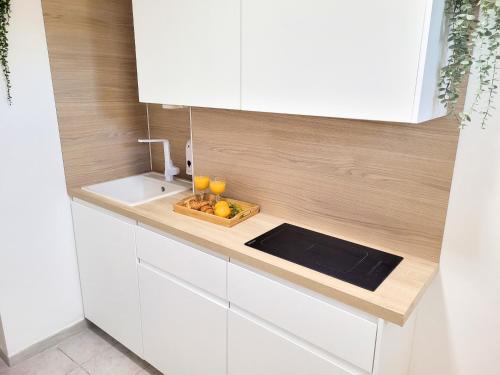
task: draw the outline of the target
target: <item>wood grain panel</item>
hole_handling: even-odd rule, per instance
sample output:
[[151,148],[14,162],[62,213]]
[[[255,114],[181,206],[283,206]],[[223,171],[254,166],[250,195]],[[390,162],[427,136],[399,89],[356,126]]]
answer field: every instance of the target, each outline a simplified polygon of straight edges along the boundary
[[102,103],[59,103],[59,112],[60,132],[66,177],[68,186],[82,186],[107,180],[138,174],[150,170],[149,149],[146,144],[138,144],[137,139],[147,137],[147,128],[143,126],[136,126],[144,121],[143,105],[137,103],[106,102]]
[[408,253],[437,262],[439,258],[458,137],[457,126],[453,118],[443,118],[419,125],[400,124],[222,110],[196,109],[192,113],[194,160],[196,173],[226,176],[228,183],[227,195],[239,199],[260,204],[263,212],[301,222],[316,228],[339,233],[342,237],[361,242],[368,242],[377,247]]
[[69,1],[59,0],[42,0],[60,131],[67,184],[69,188],[143,172],[150,169],[149,147],[137,143],[137,138],[147,136],[146,105],[138,103],[137,84],[131,0],[112,0],[108,1],[88,0]]
[[[180,177],[190,179],[192,178],[186,174],[186,162],[185,149],[186,143],[191,137],[190,131],[189,112],[189,108],[171,109],[163,109],[161,105],[148,105],[149,113],[149,118],[150,134],[151,138],[164,138],[169,139],[171,146],[171,156],[174,164],[180,168]],[[162,145],[158,144],[152,144],[152,166],[154,171],[164,173],[164,158]]]

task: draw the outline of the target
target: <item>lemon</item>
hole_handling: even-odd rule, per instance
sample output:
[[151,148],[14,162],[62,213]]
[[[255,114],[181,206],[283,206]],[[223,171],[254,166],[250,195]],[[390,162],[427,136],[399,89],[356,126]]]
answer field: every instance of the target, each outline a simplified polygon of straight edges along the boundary
[[[218,206],[216,205],[214,213],[216,214],[214,215],[221,217],[226,218],[231,214],[231,210],[228,205],[225,205],[223,204]],[[219,202],[217,203],[221,203],[223,202]]]
[[229,203],[226,201],[220,201],[216,203],[214,208],[217,209],[219,207],[229,207]]

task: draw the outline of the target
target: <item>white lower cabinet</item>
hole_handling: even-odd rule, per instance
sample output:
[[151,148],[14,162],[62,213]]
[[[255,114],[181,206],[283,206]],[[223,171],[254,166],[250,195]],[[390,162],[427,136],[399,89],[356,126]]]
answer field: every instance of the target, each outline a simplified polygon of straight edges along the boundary
[[403,375],[407,374],[415,320],[413,316],[402,328],[259,271],[235,264],[166,234],[140,226],[134,221],[88,204],[73,202],[73,217],[84,306],[85,316],[128,348],[168,375]]
[[334,305],[333,301],[324,301],[298,290],[291,286],[240,266],[230,263],[228,269],[228,292],[232,307],[237,307],[291,334],[333,356],[349,363],[368,373],[372,372],[377,333],[377,327],[376,318],[369,316],[365,316],[360,312],[353,313],[342,307]]
[[139,269],[141,299],[144,358],[159,370],[169,375],[226,375],[227,347],[227,322],[228,304],[223,301],[219,301],[201,293],[196,289],[150,267],[140,264]]
[[107,211],[81,204],[76,202],[72,202],[72,209],[75,237],[85,317],[109,334],[136,354],[142,357],[142,341],[137,270],[137,261],[135,241],[135,222]]
[[228,334],[229,340],[228,375],[302,375],[306,374],[323,375],[354,375],[336,364],[306,348],[299,342],[271,330],[255,321],[232,310],[229,314]]
[[136,237],[138,258],[160,270],[180,280],[183,280],[197,288],[204,291],[208,294],[227,300],[227,259],[219,258],[171,238],[166,235],[154,232],[148,229],[142,227],[138,227]]
[[410,358],[414,324],[414,316],[402,328],[328,298],[319,296],[280,279],[231,263],[228,267],[228,297],[231,304],[228,328],[229,344],[229,375],[248,375],[252,374],[267,375],[323,374],[336,375],[407,375]]

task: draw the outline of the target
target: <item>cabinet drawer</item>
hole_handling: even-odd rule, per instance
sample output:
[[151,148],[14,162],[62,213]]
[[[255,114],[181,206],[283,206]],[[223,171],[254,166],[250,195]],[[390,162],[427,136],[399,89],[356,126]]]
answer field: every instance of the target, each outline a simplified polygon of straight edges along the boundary
[[377,330],[377,326],[374,322],[350,312],[259,274],[233,264],[228,265],[228,295],[231,303],[269,322],[338,357],[368,372],[372,371]]
[[324,375],[351,375],[355,374],[305,348],[299,343],[273,332],[255,321],[232,311],[229,313],[228,328],[228,375],[301,375],[305,374]]
[[141,293],[141,306],[144,352],[144,358],[165,374],[180,375],[225,375],[227,362],[227,302],[211,300],[195,291],[195,288],[189,289],[165,275],[144,265],[139,265],[139,282]]
[[137,231],[137,245],[138,257],[145,262],[205,291],[223,299],[227,299],[227,284],[226,280],[227,266],[227,262],[223,260],[160,234],[154,232],[138,226]]

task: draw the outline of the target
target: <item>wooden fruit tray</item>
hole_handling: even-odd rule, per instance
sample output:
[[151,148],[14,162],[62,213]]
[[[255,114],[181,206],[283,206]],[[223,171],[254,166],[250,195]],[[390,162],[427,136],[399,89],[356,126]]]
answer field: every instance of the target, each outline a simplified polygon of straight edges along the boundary
[[213,214],[207,213],[187,207],[185,204],[196,196],[190,196],[178,202],[173,205],[174,212],[216,224],[227,227],[232,227],[252,216],[256,215],[260,210],[260,206],[255,204],[228,198],[221,199],[240,207],[243,210],[230,219],[217,216]]

